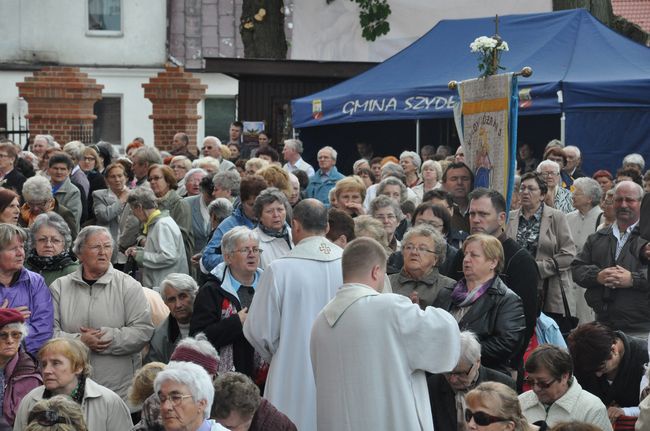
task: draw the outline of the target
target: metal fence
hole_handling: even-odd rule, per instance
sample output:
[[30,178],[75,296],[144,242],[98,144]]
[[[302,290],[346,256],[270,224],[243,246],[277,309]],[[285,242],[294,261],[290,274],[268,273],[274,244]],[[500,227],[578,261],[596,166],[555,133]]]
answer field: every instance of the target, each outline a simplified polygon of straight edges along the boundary
[[8,139],[19,145],[24,149],[28,149],[30,133],[29,130],[29,123],[27,119],[21,116],[16,116],[12,113],[11,117],[11,121],[7,129],[0,129],[0,137]]

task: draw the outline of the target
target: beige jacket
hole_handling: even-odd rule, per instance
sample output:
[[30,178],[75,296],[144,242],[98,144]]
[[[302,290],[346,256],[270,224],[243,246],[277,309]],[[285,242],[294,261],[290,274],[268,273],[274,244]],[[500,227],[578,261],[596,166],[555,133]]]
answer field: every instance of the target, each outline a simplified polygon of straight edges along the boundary
[[117,393],[121,398],[126,399],[128,388],[135,373],[141,365],[140,352],[152,336],[154,329],[151,318],[150,307],[139,282],[110,266],[107,272],[90,287],[83,281],[81,267],[76,271],[54,281],[50,287],[54,306],[54,337],[80,338],[80,327],[98,328],[105,332],[104,339],[113,339],[108,348],[100,353],[90,351],[90,360],[93,370],[92,376],[95,381]]
[[[133,426],[128,408],[122,399],[112,391],[98,384],[88,377],[85,382],[85,388],[84,395],[81,407],[87,426],[88,430],[97,431],[107,431],[128,430]],[[28,414],[36,403],[43,399],[44,386],[39,386],[27,394],[22,400],[17,413],[13,429],[16,431],[21,431],[27,427]]]
[[[548,280],[548,294],[542,311],[565,315],[560,288],[560,279],[555,269],[553,258],[557,261],[562,281],[566,294],[572,316],[576,314],[574,286],[571,271],[571,264],[576,255],[576,249],[565,214],[544,204],[544,208],[542,214],[537,251],[535,258],[541,278],[538,283],[538,291],[543,291],[545,281]],[[520,210],[510,211],[509,221],[506,230],[506,235],[516,241],[520,214]]]

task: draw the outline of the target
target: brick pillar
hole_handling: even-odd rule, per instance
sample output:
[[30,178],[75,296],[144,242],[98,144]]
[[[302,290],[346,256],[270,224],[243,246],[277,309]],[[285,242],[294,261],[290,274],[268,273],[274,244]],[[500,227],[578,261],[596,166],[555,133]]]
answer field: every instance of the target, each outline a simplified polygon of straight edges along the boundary
[[19,95],[28,102],[28,113],[25,117],[29,119],[30,133],[32,137],[38,134],[50,134],[62,145],[73,140],[79,140],[85,143],[92,143],[93,137],[93,122],[96,118],[93,112],[93,107],[96,101],[102,98],[102,86],[75,67],[45,67],[16,85],[19,89]]
[[172,67],[168,66],[165,71],[150,79],[149,83],[141,84],[145,91],[145,97],[151,101],[153,106],[153,114],[148,117],[154,121],[154,144],[160,150],[170,150],[174,134],[178,132],[184,132],[189,136],[190,142],[189,148],[192,152],[196,146],[198,122],[201,116],[197,115],[197,105],[206,93],[207,85],[201,84],[200,79],[194,77],[191,73],[187,72],[181,67]]

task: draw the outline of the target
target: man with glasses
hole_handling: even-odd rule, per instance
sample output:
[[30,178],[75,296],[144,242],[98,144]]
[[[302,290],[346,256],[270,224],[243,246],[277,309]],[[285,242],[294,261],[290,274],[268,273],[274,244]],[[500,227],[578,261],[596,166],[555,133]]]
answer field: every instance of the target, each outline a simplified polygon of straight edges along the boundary
[[447,373],[428,375],[427,380],[429,395],[435,430],[458,430],[458,424],[464,424],[464,412],[466,408],[465,394],[483,382],[490,381],[502,383],[516,390],[514,380],[509,376],[481,365],[481,346],[475,334],[470,331],[464,331],[459,334],[461,347],[460,359],[454,369]]
[[605,431],[612,431],[612,426],[609,420],[606,407],[599,398],[583,389],[573,375],[573,365],[571,356],[567,351],[551,344],[545,344],[536,348],[527,359],[525,367],[527,374],[526,382],[532,389],[520,395],[519,399],[523,414],[529,422],[538,425],[545,423],[550,427],[562,422],[570,422],[574,421],[590,423]]
[[314,199],[305,199],[297,204],[293,211],[292,235],[295,246],[286,256],[275,260],[264,270],[254,295],[249,314],[244,323],[244,335],[262,358],[271,364],[265,389],[264,397],[290,418],[300,430],[316,430],[316,388],[309,353],[309,343],[311,326],[318,313],[335,295],[342,283],[341,262],[342,249],[325,238],[328,227],[328,211],[322,203]]
[[630,181],[624,181],[617,184],[614,190],[614,207],[616,215],[615,223],[590,235],[580,252],[572,264],[573,276],[576,283],[587,289],[585,296],[588,305],[594,309],[597,321],[605,324],[612,328],[646,340],[650,330],[648,286],[647,262],[639,257],[648,241],[640,237],[638,226],[643,189],[637,184]]
[[297,428],[308,430],[370,430],[377,431],[410,430],[434,430],[433,421],[429,405],[425,372],[438,373],[450,370],[458,363],[460,348],[458,324],[452,316],[440,308],[430,307],[422,309],[402,295],[380,294],[384,287],[384,276],[386,269],[386,251],[375,239],[363,237],[352,241],[343,252],[342,267],[344,284],[340,287],[334,299],[318,314],[311,331],[310,349],[316,392],[318,426]]

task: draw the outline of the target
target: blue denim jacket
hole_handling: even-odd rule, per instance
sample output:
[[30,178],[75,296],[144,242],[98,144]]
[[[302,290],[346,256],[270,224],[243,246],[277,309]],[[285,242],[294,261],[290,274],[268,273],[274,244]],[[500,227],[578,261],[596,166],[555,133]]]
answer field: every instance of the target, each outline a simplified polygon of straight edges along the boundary
[[323,176],[322,171],[319,169],[313,176],[309,178],[309,184],[305,190],[307,198],[314,198],[329,206],[329,193],[331,189],[335,187],[336,183],[345,176],[340,173],[334,165],[327,175],[328,176]]

